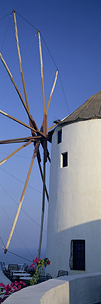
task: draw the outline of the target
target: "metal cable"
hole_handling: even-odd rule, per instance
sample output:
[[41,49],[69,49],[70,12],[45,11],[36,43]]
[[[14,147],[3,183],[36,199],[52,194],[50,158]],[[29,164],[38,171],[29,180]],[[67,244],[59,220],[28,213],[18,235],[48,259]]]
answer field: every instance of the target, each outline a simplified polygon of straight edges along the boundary
[[[30,218],[30,220],[32,220],[40,229],[41,226],[29,215],[28,214],[22,207],[21,210],[22,211],[26,214],[26,216]],[[14,202],[18,207],[18,205],[16,201],[15,201],[5,188],[0,184],[0,185],[7,194]],[[46,232],[47,234],[46,230],[42,229]]]
[[[31,256],[33,258],[32,254],[30,252],[23,241],[22,240],[15,227],[15,231],[22,243],[28,252]],[[4,209],[1,203],[0,204],[3,210],[11,225],[12,227],[12,223]]]
[[[13,175],[2,168],[0,166],[0,170],[4,171],[5,172],[9,175],[14,178],[20,182],[24,184],[25,183],[14,176]],[[41,194],[42,194],[42,192],[38,190],[37,190],[34,188],[28,185],[28,187]]]
[[16,11],[17,14],[30,25],[38,31],[38,29],[27,20]]
[[6,37],[8,29],[10,24],[10,20],[11,20],[12,15],[11,13],[10,17],[6,31],[2,45],[1,49],[1,53],[2,51]]
[[[36,33],[28,49],[28,50],[25,55],[24,58],[23,63],[25,59],[28,54],[31,47],[36,37],[37,33]],[[7,89],[5,93],[0,102],[0,105],[6,95],[8,91],[11,86],[12,83],[11,82]],[[14,77],[18,74],[19,70],[18,70],[15,75]],[[14,114],[16,111],[21,105],[13,112]],[[2,121],[3,121],[3,120],[2,119]],[[1,123],[2,123],[2,122],[1,121]]]
[[11,14],[12,14],[12,12],[0,18],[0,20],[4,19],[6,17]]
[[66,104],[68,110],[69,116],[70,114],[69,107],[67,101],[64,90],[62,82],[60,75],[60,71],[59,73],[60,81],[63,93]]
[[32,260],[30,260],[19,255],[12,252],[8,250],[6,251],[9,252],[9,253],[21,258],[27,261],[32,262]]

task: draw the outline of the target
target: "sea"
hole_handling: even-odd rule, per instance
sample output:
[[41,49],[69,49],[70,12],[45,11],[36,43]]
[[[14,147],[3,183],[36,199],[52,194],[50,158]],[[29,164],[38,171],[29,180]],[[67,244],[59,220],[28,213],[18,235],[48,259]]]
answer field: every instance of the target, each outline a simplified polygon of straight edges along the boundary
[[[22,248],[10,248],[5,255],[4,252],[3,248],[0,248],[0,262],[5,263],[5,265],[16,263],[17,264],[22,264],[26,263],[24,264],[29,265],[32,263],[33,259],[35,259],[38,255],[38,249],[28,248],[28,251],[25,247],[24,249]],[[44,259],[46,256],[46,249],[42,249],[42,251],[40,257]]]

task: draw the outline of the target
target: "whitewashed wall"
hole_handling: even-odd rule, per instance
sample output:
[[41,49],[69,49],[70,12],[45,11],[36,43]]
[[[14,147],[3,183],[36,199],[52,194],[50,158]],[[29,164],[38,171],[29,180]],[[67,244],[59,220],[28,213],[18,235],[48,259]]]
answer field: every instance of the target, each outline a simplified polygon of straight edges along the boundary
[[[57,131],[60,129],[57,127],[53,135],[52,142],[50,180],[50,194],[48,223],[47,246],[47,256],[51,261],[51,265],[47,268],[54,278],[55,277],[59,269],[69,270],[69,274],[79,272],[70,270],[69,266],[70,250],[70,241],[73,239],[85,239],[85,272],[96,272],[101,271],[101,119],[95,119],[93,120],[83,121],[67,125],[62,127],[62,142],[57,145]],[[68,152],[69,162],[68,166],[63,168],[60,167],[60,160],[62,152]]]

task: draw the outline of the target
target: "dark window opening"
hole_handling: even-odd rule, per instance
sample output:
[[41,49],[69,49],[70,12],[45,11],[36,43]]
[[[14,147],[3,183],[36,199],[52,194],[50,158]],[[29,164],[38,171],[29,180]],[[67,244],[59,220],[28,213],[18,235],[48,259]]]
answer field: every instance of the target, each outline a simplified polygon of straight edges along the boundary
[[64,167],[68,166],[68,153],[66,152],[64,153],[62,153],[62,167]]
[[62,129],[58,131],[58,144],[62,142]]
[[85,270],[85,240],[72,240],[71,243],[71,250],[70,265],[70,269],[77,270]]

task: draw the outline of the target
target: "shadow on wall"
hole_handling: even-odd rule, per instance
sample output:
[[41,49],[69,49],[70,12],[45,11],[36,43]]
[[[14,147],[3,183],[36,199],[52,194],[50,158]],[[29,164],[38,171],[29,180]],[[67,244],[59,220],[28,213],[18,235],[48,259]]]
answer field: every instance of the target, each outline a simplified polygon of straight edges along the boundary
[[51,264],[48,269],[49,273],[54,277],[56,277],[58,272],[58,270],[62,269],[64,270],[68,270],[69,274],[70,274],[74,271],[72,271],[69,266],[69,262],[71,253],[71,241],[74,240],[81,240],[85,241],[85,271],[83,272],[101,272],[101,243],[100,239],[101,235],[101,220],[95,220],[97,221],[93,221],[76,226],[67,229],[54,234],[51,230],[51,238],[49,238],[47,244],[48,244],[47,249],[47,257],[51,260]]

